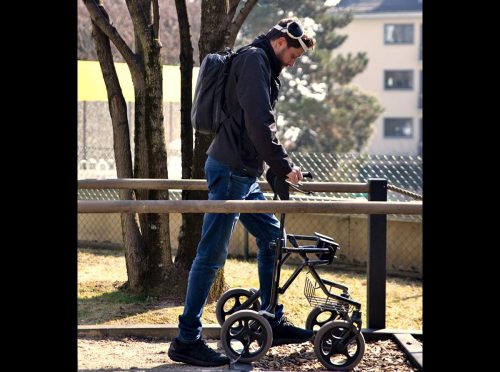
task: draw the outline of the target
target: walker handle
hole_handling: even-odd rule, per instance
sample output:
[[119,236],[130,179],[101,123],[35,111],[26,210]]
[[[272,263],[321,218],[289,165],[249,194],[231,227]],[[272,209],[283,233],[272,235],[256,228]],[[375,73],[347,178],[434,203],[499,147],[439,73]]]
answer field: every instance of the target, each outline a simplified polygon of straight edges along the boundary
[[306,177],[312,179],[313,179],[313,174],[310,172],[302,172],[302,175],[305,179]]
[[[313,194],[313,192],[309,191],[305,191],[300,188],[302,185],[300,182],[296,185],[285,179],[284,183],[285,182],[291,188],[296,191],[309,195]],[[303,177],[313,179],[313,176],[311,172],[301,172]]]

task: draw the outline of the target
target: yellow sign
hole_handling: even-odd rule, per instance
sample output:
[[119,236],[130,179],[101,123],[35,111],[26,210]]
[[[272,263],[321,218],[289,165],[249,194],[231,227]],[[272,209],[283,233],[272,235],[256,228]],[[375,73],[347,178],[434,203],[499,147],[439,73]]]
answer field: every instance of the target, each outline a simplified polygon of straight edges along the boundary
[[[99,61],[78,61],[78,101],[107,101],[107,93],[100,66]],[[163,65],[163,98],[164,102],[180,102],[180,66]],[[116,62],[115,67],[124,97],[127,102],[135,101],[134,92],[130,71],[126,63],[120,63]],[[196,66],[193,70],[193,95],[199,68]]]

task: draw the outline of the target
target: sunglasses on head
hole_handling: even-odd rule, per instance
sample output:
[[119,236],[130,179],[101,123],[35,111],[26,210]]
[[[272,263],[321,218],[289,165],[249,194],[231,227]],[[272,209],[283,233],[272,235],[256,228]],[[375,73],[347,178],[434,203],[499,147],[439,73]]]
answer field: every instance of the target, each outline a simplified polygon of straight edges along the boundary
[[307,52],[309,49],[302,39],[302,36],[305,34],[299,24],[295,21],[291,21],[284,27],[278,24],[273,27],[274,28],[282,32],[287,34],[290,38],[297,40],[298,40],[304,51]]

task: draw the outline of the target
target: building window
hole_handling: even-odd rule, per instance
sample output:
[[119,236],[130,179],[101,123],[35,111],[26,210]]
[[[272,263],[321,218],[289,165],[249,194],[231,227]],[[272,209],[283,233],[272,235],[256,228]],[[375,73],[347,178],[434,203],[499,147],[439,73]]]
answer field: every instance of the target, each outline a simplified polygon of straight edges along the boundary
[[413,70],[390,70],[388,71],[384,71],[384,86],[386,90],[401,89],[413,89]]
[[419,91],[417,107],[418,109],[422,110],[423,106],[423,78],[422,71],[421,69],[419,76],[420,74],[420,80]]
[[423,45],[423,32],[422,23],[420,26],[420,34],[419,51],[419,61],[422,61]]
[[413,138],[413,118],[384,118],[384,137],[391,138]]
[[420,136],[418,146],[418,155],[421,156],[423,155],[422,146],[423,148],[423,123],[421,118],[419,121],[419,128]]
[[414,28],[413,24],[384,24],[384,40],[385,44],[414,44]]

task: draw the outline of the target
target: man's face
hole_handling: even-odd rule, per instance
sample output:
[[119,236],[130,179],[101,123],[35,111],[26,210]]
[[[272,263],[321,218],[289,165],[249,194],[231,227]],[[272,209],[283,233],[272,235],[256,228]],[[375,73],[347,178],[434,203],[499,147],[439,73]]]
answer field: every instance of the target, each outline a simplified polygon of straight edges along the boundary
[[285,38],[281,38],[277,40],[282,42],[277,43],[277,47],[275,51],[277,57],[280,61],[283,67],[292,67],[297,59],[304,53],[303,47],[296,48],[292,47],[288,47]]

